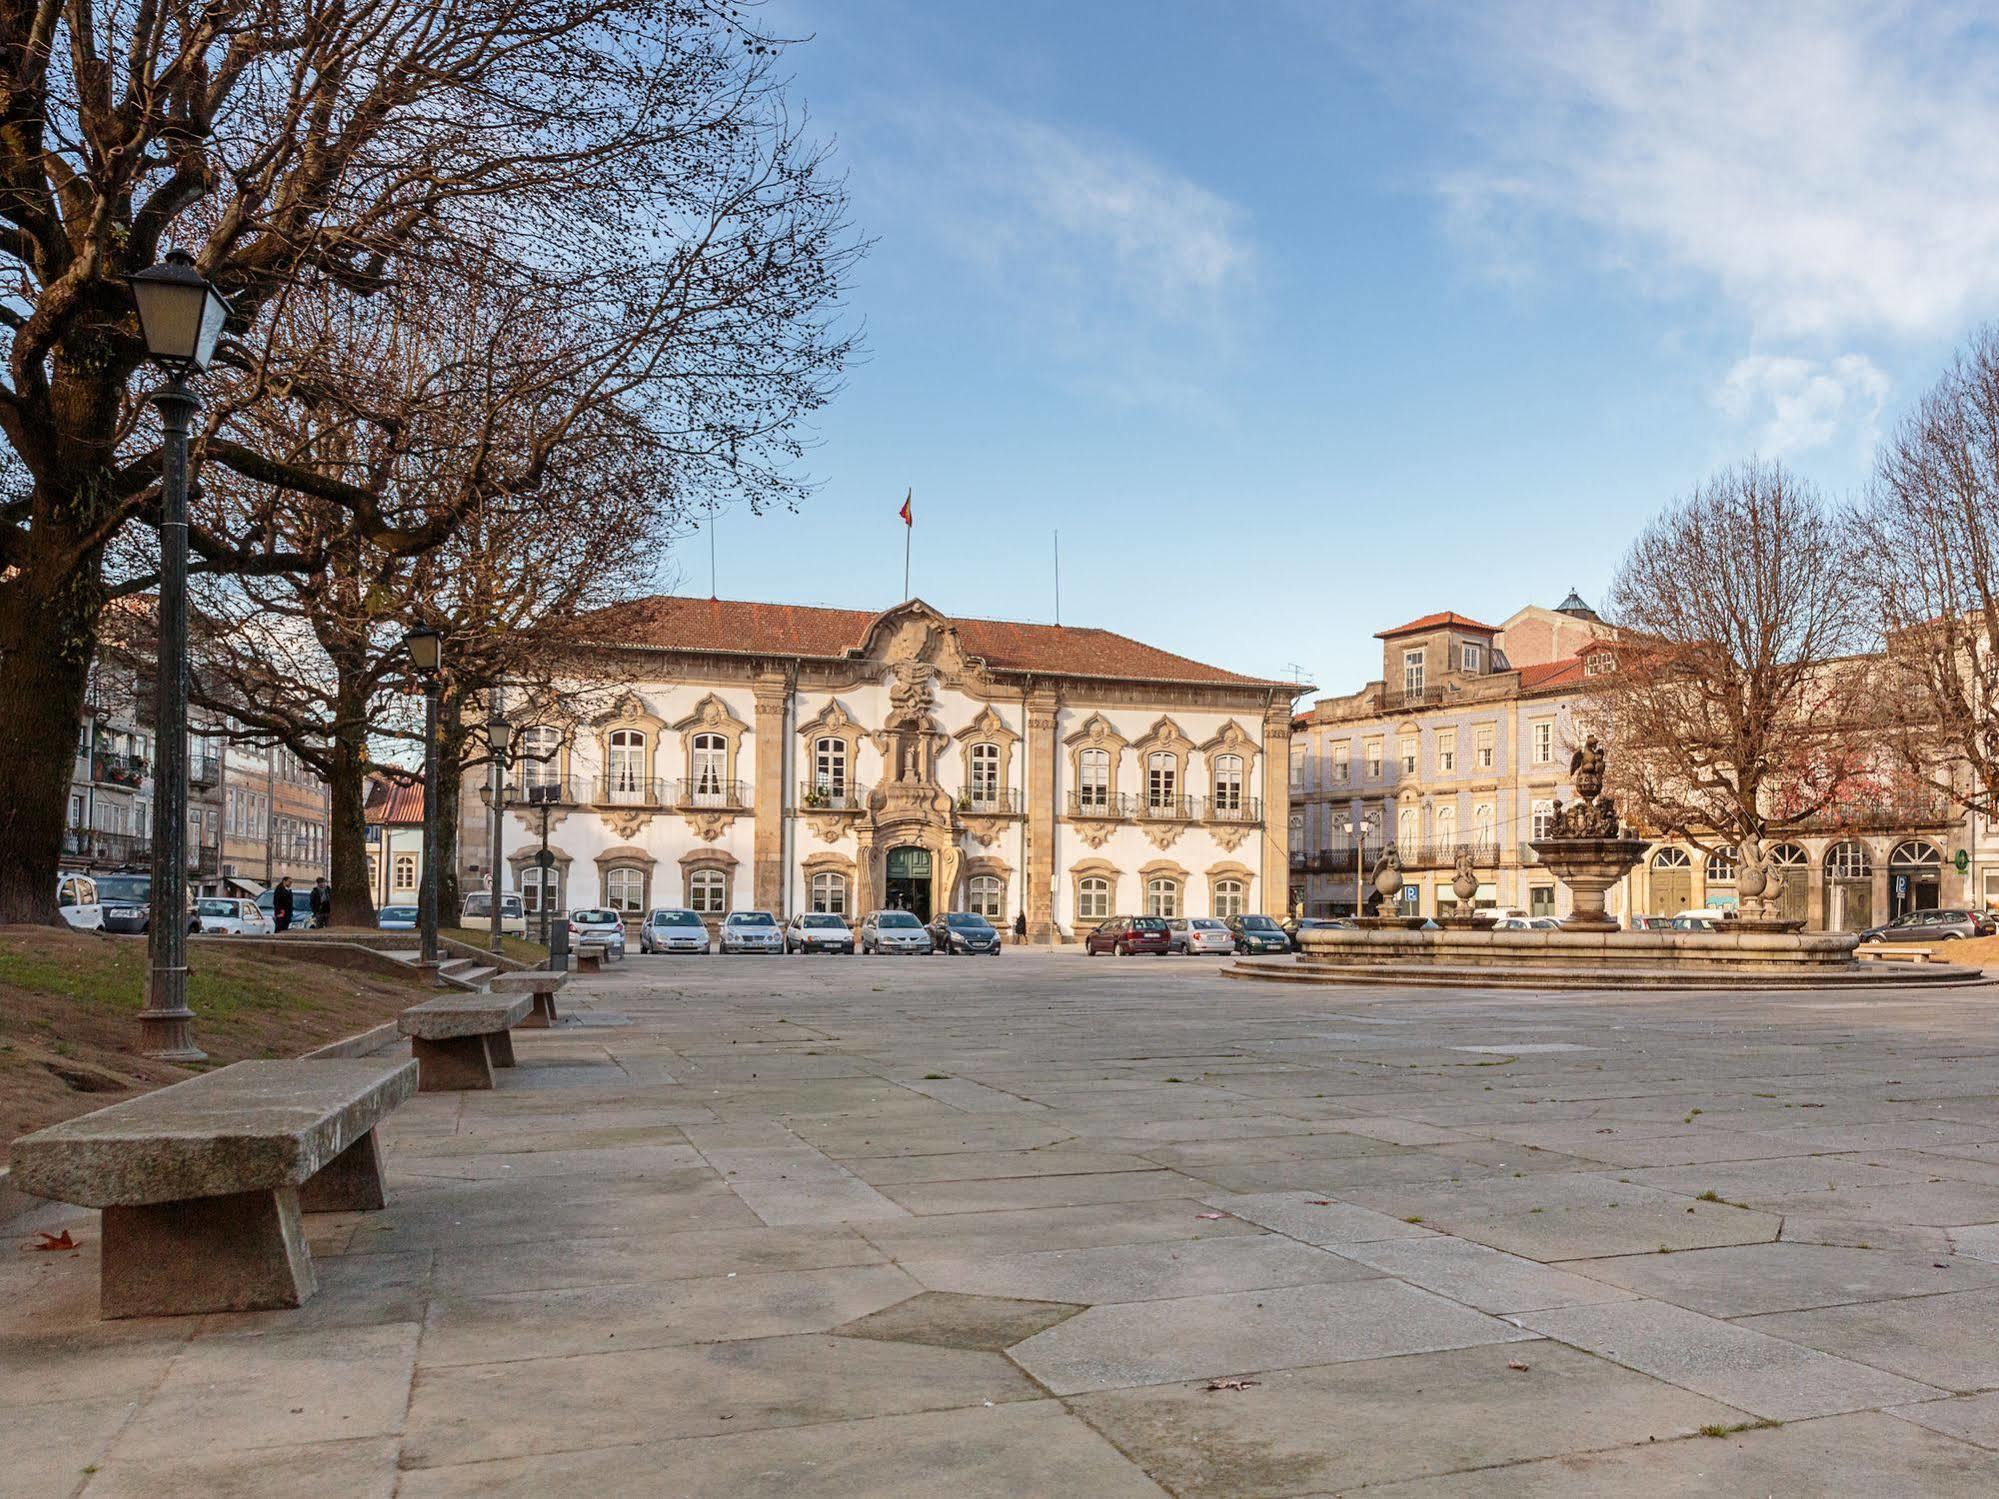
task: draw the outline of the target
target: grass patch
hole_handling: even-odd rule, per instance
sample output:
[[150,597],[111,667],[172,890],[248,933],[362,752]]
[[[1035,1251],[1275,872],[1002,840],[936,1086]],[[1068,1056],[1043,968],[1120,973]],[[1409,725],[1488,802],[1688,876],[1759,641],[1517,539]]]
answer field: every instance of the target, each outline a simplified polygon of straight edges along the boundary
[[925,1073],[923,1080],[948,1080],[949,1075],[938,1072]]
[[1730,1424],[1712,1423],[1698,1428],[1698,1435],[1705,1438],[1717,1439],[1747,1431],[1778,1428],[1783,1423],[1767,1418]]
[[[504,956],[539,967],[546,961],[548,949],[539,943],[503,932],[501,939],[501,950]],[[440,929],[440,935],[486,951],[490,951],[491,929],[483,927],[449,927]]]
[[1723,1200],[1715,1190],[1709,1189],[1697,1195],[1696,1201],[1703,1202],[1719,1203]]

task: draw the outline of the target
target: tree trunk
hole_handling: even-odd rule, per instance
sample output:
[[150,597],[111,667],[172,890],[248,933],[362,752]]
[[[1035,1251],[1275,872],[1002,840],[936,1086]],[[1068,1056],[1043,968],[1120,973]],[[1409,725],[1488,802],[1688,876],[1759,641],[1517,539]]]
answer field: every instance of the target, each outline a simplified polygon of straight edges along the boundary
[[51,576],[53,569],[30,563],[0,588],[0,723],[7,730],[7,753],[0,757],[0,924],[61,924],[56,895],[70,785],[102,598],[97,556],[62,576]]
[[435,788],[437,825],[437,876],[439,925],[449,927],[458,925],[462,899],[459,869],[461,795],[463,780],[461,762],[465,751],[467,732],[449,695],[440,706],[437,764],[439,785]]
[[374,927],[375,919],[365,834],[366,758],[365,694],[347,689],[344,679],[336,696],[336,728],[332,743],[331,773],[328,777],[331,872],[331,925]]

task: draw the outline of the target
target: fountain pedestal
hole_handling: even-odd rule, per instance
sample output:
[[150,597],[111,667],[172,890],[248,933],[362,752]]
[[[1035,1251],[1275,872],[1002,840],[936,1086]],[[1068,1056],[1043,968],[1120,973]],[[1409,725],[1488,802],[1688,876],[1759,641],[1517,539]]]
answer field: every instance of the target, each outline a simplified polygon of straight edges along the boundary
[[1642,839],[1619,837],[1611,838],[1551,838],[1529,844],[1540,861],[1572,892],[1573,913],[1559,924],[1564,931],[1606,932],[1619,930],[1618,921],[1606,912],[1605,893],[1642,859],[1648,843]]

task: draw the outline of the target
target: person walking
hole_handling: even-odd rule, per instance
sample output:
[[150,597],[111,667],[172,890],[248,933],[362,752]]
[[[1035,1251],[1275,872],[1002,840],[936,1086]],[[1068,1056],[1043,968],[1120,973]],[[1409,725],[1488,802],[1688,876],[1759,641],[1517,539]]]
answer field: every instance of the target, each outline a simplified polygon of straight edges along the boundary
[[308,897],[311,920],[310,925],[314,928],[321,928],[326,925],[330,911],[330,894],[325,877],[321,876],[316,881]]
[[291,924],[294,908],[294,894],[291,887],[290,877],[281,877],[275,892],[273,906],[276,931],[280,933],[286,932]]

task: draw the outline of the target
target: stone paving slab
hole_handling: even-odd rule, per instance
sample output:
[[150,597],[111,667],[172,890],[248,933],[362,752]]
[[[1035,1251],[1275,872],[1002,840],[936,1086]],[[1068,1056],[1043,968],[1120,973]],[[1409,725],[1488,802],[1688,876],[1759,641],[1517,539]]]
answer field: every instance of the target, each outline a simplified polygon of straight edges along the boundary
[[1583,1261],[1575,1266],[1580,1273],[1664,1301],[1722,1318],[1936,1294],[1999,1284],[1999,1266],[1962,1258],[1793,1242],[1782,1242]]
[[979,1259],[909,1259],[901,1268],[934,1290],[1097,1304],[1156,1300],[1283,1286],[1369,1278],[1374,1272],[1350,1259],[1276,1235],[1269,1234],[991,1256]]
[[1956,1391],[1999,1388],[1999,1288],[1899,1300],[1870,1302],[1744,1319],[1742,1325]]

